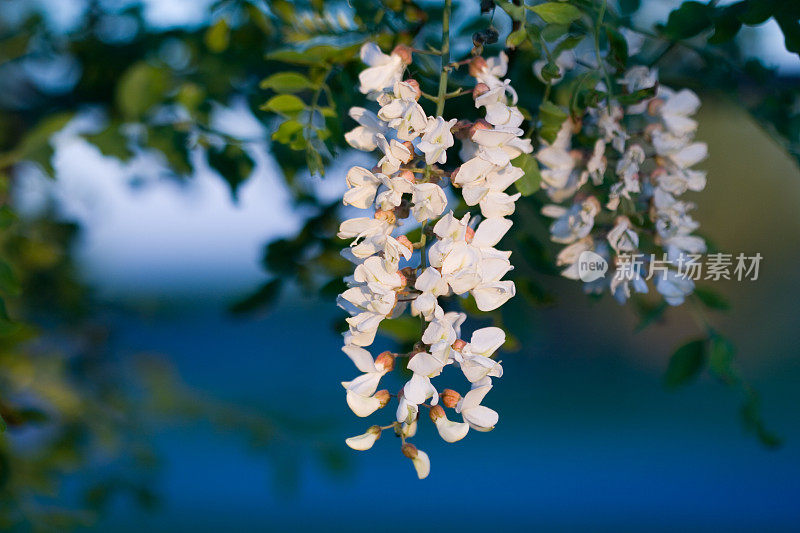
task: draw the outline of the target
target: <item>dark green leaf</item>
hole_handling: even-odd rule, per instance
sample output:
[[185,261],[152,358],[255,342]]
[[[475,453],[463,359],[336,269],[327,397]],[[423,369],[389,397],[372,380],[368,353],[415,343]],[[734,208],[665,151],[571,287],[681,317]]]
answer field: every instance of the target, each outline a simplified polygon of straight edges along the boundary
[[281,285],[280,279],[273,279],[262,285],[256,292],[237,302],[231,306],[230,311],[236,314],[243,314],[266,309],[275,303],[280,293]]
[[678,387],[687,383],[699,373],[705,364],[706,356],[706,339],[699,339],[687,343],[677,349],[670,358],[669,364],[664,377],[664,383],[666,387],[672,389]]
[[208,28],[204,36],[204,41],[209,50],[215,53],[219,53],[223,52],[228,48],[230,39],[230,28],[227,19],[221,18]]
[[711,15],[714,9],[706,4],[692,0],[684,2],[681,6],[670,13],[664,31],[673,38],[678,39],[685,39],[697,35],[711,27]]
[[239,185],[249,177],[254,167],[254,163],[250,156],[241,148],[235,145],[229,144],[220,150],[213,148],[209,149],[208,154],[208,161],[210,166],[229,184],[232,193],[235,198]]
[[117,85],[116,94],[116,103],[125,118],[132,121],[137,121],[152,107],[162,101],[169,85],[169,80],[166,71],[143,62],[137,62],[125,72]]
[[610,49],[607,58],[612,66],[619,71],[624,70],[626,67],[628,59],[628,51],[627,42],[623,35],[618,31],[610,27],[606,27],[606,33],[609,43],[609,47]]
[[712,373],[725,383],[732,384],[737,380],[735,372],[732,367],[735,351],[735,347],[731,341],[719,335],[714,335],[711,339],[709,351],[709,368]]
[[559,130],[564,122],[568,117],[567,113],[559,107],[551,102],[547,101],[541,104],[539,108],[539,117],[542,124],[539,133],[541,137],[549,143],[552,143],[555,139]]
[[720,293],[704,287],[697,287],[694,293],[699,300],[707,307],[710,309],[719,310],[727,310],[731,308],[730,304]]

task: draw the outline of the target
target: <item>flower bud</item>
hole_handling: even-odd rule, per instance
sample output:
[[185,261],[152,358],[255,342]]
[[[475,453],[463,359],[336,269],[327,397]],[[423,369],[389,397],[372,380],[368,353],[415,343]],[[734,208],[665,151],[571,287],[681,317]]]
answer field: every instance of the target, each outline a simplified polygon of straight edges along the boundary
[[390,224],[396,223],[396,217],[393,211],[389,210],[377,210],[374,215],[374,218],[378,220],[382,220]]
[[348,446],[354,450],[363,451],[370,449],[380,437],[382,432],[381,428],[376,425],[372,425],[364,434],[349,438],[345,441]]
[[421,90],[418,81],[412,78],[407,79],[403,82],[411,86],[414,91],[416,95],[415,99],[419,99],[421,95]]
[[401,289],[405,288],[408,284],[408,280],[405,275],[402,271],[398,270],[397,273],[400,278],[400,285],[399,289]]
[[407,457],[411,459],[416,458],[418,454],[418,450],[414,444],[408,443],[404,443],[401,448],[401,452]]
[[461,395],[457,392],[451,389],[444,389],[440,395],[441,399],[441,403],[446,407],[450,408],[454,408],[461,399]]
[[648,103],[647,108],[647,112],[652,116],[657,115],[665,103],[664,99],[658,98],[654,98]]
[[462,140],[466,139],[469,134],[469,130],[472,125],[471,121],[465,119],[461,119],[450,129],[455,138]]
[[461,351],[467,344],[464,340],[460,339],[458,339],[452,344],[452,348],[457,351]]
[[476,77],[488,69],[488,65],[486,61],[483,57],[477,56],[472,59],[469,64],[469,73],[471,77]]
[[470,243],[473,239],[475,234],[475,230],[471,227],[468,226],[465,231],[465,238],[466,242]]
[[451,172],[450,177],[451,185],[455,188],[459,188],[459,186],[455,182],[456,177],[460,169],[460,166],[456,168]]
[[396,239],[399,243],[407,248],[413,252],[413,244],[408,238],[406,235],[401,235],[403,236],[400,236]]
[[413,143],[410,141],[406,141],[402,143],[407,149],[408,149],[410,153],[407,160],[406,160],[402,162],[407,163],[409,162],[413,159],[415,150]]
[[413,172],[409,170],[401,170],[398,175],[400,177],[404,179],[413,184],[416,183],[416,178]]
[[408,65],[412,63],[412,52],[410,48],[404,45],[398,45],[391,51],[392,55],[397,55],[401,60],[404,64]]
[[429,416],[434,423],[436,423],[437,419],[441,418],[445,418],[446,416],[444,409],[440,405],[436,405],[431,408],[429,412]]
[[474,88],[472,94],[474,99],[476,99],[480,96],[488,92],[490,89],[487,84],[482,83],[478,83]]
[[390,402],[391,396],[388,390],[384,389],[376,392],[372,397],[380,401],[380,408],[384,407]]
[[375,360],[375,364],[376,368],[380,371],[388,372],[392,370],[394,366],[394,360],[396,356],[392,352],[388,351],[384,351],[377,356]]
[[476,131],[483,129],[491,129],[494,127],[490,123],[483,119],[479,119],[475,121],[475,122],[469,130],[470,138],[473,136]]

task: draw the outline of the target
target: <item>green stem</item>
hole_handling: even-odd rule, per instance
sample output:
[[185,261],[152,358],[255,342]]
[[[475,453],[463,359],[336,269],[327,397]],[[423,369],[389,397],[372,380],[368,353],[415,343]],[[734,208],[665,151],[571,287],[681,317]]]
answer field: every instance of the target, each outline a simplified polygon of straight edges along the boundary
[[606,11],[607,5],[607,0],[603,0],[600,9],[597,21],[594,30],[594,46],[596,59],[598,63],[598,67],[602,72],[605,78],[607,89],[606,107],[610,110],[610,101],[612,94],[612,86],[611,79],[606,68],[600,52],[600,29],[602,26]]
[[445,0],[442,23],[441,71],[439,85],[437,101],[436,116],[442,116],[446,99],[445,97],[447,88],[449,66],[450,60],[450,17],[452,0]]

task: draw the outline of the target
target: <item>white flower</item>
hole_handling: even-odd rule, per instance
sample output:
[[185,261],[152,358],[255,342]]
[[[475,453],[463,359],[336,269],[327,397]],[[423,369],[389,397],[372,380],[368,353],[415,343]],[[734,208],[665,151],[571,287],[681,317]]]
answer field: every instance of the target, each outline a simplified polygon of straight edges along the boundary
[[428,117],[426,127],[420,141],[415,147],[425,154],[426,163],[429,165],[436,163],[444,164],[447,161],[446,150],[454,145],[454,141],[453,136],[450,130],[456,123],[458,119],[453,119],[446,121],[441,117]]
[[368,208],[374,200],[378,187],[381,183],[381,177],[376,176],[371,172],[363,167],[355,166],[350,169],[346,176],[346,182],[349,189],[344,195],[343,200],[344,204],[364,209]]
[[443,212],[447,204],[447,199],[445,193],[439,185],[431,183],[413,184],[412,197],[412,204],[411,211],[415,219],[419,222],[437,217]]
[[381,436],[381,429],[377,426],[372,426],[363,434],[346,439],[346,444],[354,450],[363,451],[370,449]]
[[448,443],[454,443],[464,438],[468,432],[469,428],[468,424],[464,422],[457,422],[448,420],[444,411],[441,407],[433,407],[430,412],[430,416],[434,423],[441,438]]
[[412,183],[407,179],[401,176],[389,177],[379,173],[380,182],[384,186],[384,190],[377,194],[375,201],[379,208],[385,210],[390,210],[400,205],[402,200],[402,195],[407,194],[412,192]]
[[501,378],[503,372],[502,365],[489,357],[506,341],[506,336],[502,329],[495,327],[488,327],[474,331],[469,343],[464,346],[456,357],[460,367],[466,378],[473,383],[477,382],[488,376]]
[[664,298],[669,305],[676,306],[682,304],[686,297],[694,291],[694,280],[670,270],[659,275],[656,281],[656,289]]
[[354,240],[350,245],[350,251],[355,257],[363,259],[371,256],[383,250],[387,237],[392,231],[393,225],[383,220],[365,217],[360,217],[343,221],[340,226],[337,236],[342,239],[354,238]]
[[363,45],[360,52],[361,60],[370,67],[359,73],[360,92],[364,94],[369,94],[380,93],[387,89],[393,88],[396,82],[401,81],[402,76],[405,66],[401,57],[395,53],[388,55],[384,54],[375,43],[369,42]]
[[417,473],[419,479],[424,479],[430,474],[430,460],[427,454],[409,443],[406,443],[403,447],[403,453],[412,460],[412,463]]
[[465,421],[472,428],[478,431],[490,431],[497,423],[499,419],[499,415],[493,410],[487,407],[480,405],[483,399],[492,387],[490,379],[487,378],[479,382],[473,383],[472,389],[459,401],[455,408],[456,412],[460,413]]
[[352,107],[349,111],[349,115],[360,125],[345,134],[345,140],[350,146],[359,150],[370,152],[377,148],[377,135],[387,135],[389,130],[385,123],[378,118],[376,114],[361,107]]
[[557,219],[550,225],[551,240],[554,242],[568,244],[587,236],[594,225],[594,218],[600,210],[599,202],[593,197],[589,197],[581,203],[575,203],[568,209],[564,207],[553,205],[547,205],[542,210],[543,215]]
[[594,184],[599,185],[602,183],[607,163],[604,155],[606,146],[602,139],[598,139],[595,144],[592,154],[587,164],[587,171],[591,177]]
[[658,81],[658,73],[657,69],[651,69],[645,66],[634,66],[628,70],[618,82],[626,86],[629,94],[640,90],[654,87]]
[[639,242],[639,236],[632,227],[629,219],[623,215],[616,218],[616,224],[608,234],[607,239],[612,248],[618,253],[629,253],[633,252],[637,249]]
[[409,148],[395,139],[389,141],[381,134],[376,137],[377,147],[384,153],[384,157],[377,163],[381,168],[383,173],[389,175],[393,174],[398,171],[401,165],[407,163],[412,159],[413,155]]
[[395,129],[397,138],[404,141],[410,141],[416,139],[426,128],[428,124],[427,116],[422,108],[416,100],[405,98],[402,99],[398,98],[383,106],[378,113],[378,117],[387,122],[390,127]]
[[678,92],[674,92],[663,86],[659,92],[659,97],[664,99],[664,103],[658,109],[658,113],[667,129],[671,133],[678,136],[685,136],[694,132],[697,128],[697,122],[688,117],[695,114],[700,105],[700,100],[694,92],[688,89],[684,89]]
[[559,253],[556,260],[556,266],[568,266],[560,274],[568,279],[579,280],[578,266],[577,262],[581,254],[585,251],[593,250],[594,246],[592,237],[584,237],[565,247]]

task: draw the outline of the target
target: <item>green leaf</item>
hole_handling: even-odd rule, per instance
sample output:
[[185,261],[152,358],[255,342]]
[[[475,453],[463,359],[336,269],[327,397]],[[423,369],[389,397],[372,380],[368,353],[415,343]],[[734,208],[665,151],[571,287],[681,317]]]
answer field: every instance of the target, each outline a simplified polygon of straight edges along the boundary
[[[718,16],[714,18],[714,34],[708,38],[708,43],[713,44],[721,44],[732,40],[740,30],[742,23],[734,9],[726,9]],[[737,7],[735,5],[730,7]]]
[[216,53],[220,53],[224,51],[228,48],[230,40],[230,28],[227,19],[223,17],[221,18],[208,28],[204,35],[204,42],[210,51]]
[[547,62],[543,67],[541,71],[541,75],[545,82],[547,82],[558,79],[562,76],[561,71],[557,64]]
[[113,157],[121,160],[126,161],[133,157],[133,153],[128,146],[128,140],[122,133],[120,127],[122,125],[113,121],[107,128],[97,133],[84,135],[85,139],[99,149],[103,155]]
[[287,116],[294,116],[306,108],[305,104],[299,97],[289,94],[282,94],[270,98],[266,103],[261,106],[261,109],[281,114]]
[[539,133],[541,137],[549,143],[554,141],[564,121],[568,118],[568,114],[559,107],[551,102],[547,101],[541,104],[539,108],[539,118],[542,124]]
[[711,27],[712,23],[711,16],[713,12],[713,8],[706,4],[695,1],[686,1],[681,6],[670,13],[664,31],[673,38],[678,39],[686,39],[697,35]]
[[798,20],[798,16],[792,16],[776,15],[775,19],[783,33],[785,46],[788,51],[798,54],[800,54],[800,20]]
[[280,93],[293,93],[308,89],[316,88],[315,84],[305,76],[299,73],[293,72],[281,72],[272,75],[262,81],[260,85],[262,89],[270,89]]
[[758,396],[755,392],[750,392],[740,410],[740,414],[742,422],[746,431],[754,433],[761,443],[768,448],[777,448],[781,446],[782,442],[781,438],[767,429],[760,413],[760,400]]
[[568,24],[580,18],[582,13],[578,8],[573,5],[566,2],[547,2],[529,8],[542,18],[546,23],[557,24]]
[[505,11],[514,21],[522,21],[524,18],[524,7],[511,2],[506,0],[495,0],[495,4]]
[[674,389],[687,383],[699,373],[705,364],[706,358],[706,339],[699,339],[690,342],[678,348],[672,355],[664,377],[664,383],[667,388]]
[[541,32],[541,35],[544,40],[548,42],[553,42],[567,34],[569,30],[569,25],[563,24],[549,24],[543,28]]
[[283,144],[289,144],[296,138],[298,133],[302,134],[303,124],[295,120],[285,120],[271,136],[272,139]]
[[697,298],[707,307],[714,310],[727,310],[731,308],[730,304],[720,293],[704,287],[696,287],[694,293]]
[[514,166],[524,170],[524,175],[514,183],[516,188],[523,196],[528,196],[538,191],[541,185],[541,175],[539,170],[538,163],[532,154],[522,154],[511,162]]
[[7,429],[7,425],[5,421],[2,416],[1,414],[0,416],[0,433],[5,432]]
[[509,34],[506,40],[506,48],[515,48],[522,44],[526,40],[528,36],[527,31],[523,28],[521,28]]
[[732,367],[735,352],[735,348],[732,342],[725,338],[719,335],[714,335],[711,339],[709,351],[709,368],[711,372],[724,382],[730,384],[734,383],[736,379],[736,375]]
[[73,117],[73,113],[61,113],[49,116],[43,119],[23,137],[15,152],[19,159],[28,160],[32,161],[40,165],[47,174],[52,177],[54,174],[54,170],[52,166],[52,157],[54,152],[50,140],[53,135],[63,129],[66,125]]
[[116,88],[116,103],[126,120],[137,121],[152,107],[161,102],[168,88],[169,82],[167,71],[139,61],[129,68],[122,76]]
[[12,296],[19,294],[20,289],[18,281],[10,265],[4,261],[0,261],[0,291]]
[[762,0],[746,0],[737,4],[743,7],[737,15],[737,18],[743,23],[751,26],[763,24],[773,15],[774,9],[774,3]]
[[240,184],[247,180],[251,174],[254,167],[254,163],[250,156],[240,147],[232,144],[227,144],[224,148],[220,150],[212,148],[208,150],[208,161],[210,166],[229,184],[233,197],[235,198]]
[[628,61],[628,52],[627,41],[621,33],[613,28],[607,27],[606,32],[610,49],[607,58],[611,64],[616,70],[621,71],[625,69]]

